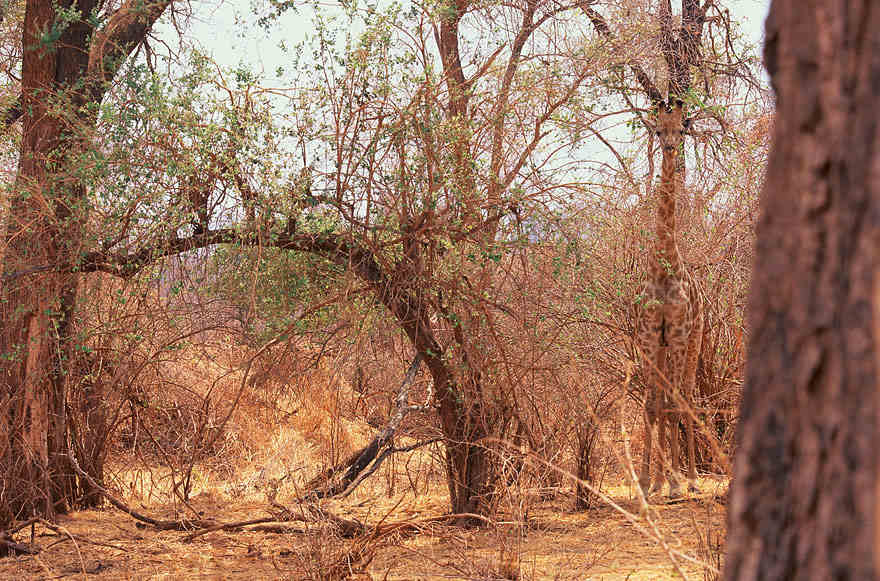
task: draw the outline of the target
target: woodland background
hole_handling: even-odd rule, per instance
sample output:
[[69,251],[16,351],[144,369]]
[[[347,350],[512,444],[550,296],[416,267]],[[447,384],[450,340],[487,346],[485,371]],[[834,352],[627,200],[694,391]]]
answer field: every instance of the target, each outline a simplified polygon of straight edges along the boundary
[[[575,532],[606,522],[597,534],[652,546],[664,571],[712,577],[720,570],[723,506],[745,369],[745,307],[774,109],[755,45],[725,2],[646,0],[298,4],[274,1],[250,5],[240,35],[283,34],[283,20],[295,13],[310,23],[306,41],[281,45],[284,60],[274,71],[244,59],[235,67],[219,65],[191,36],[203,5],[173,2],[29,2],[4,4],[0,46],[5,124],[0,150],[4,170],[0,428],[0,521],[6,565],[39,577],[66,570],[120,578],[177,566],[128,558],[104,535],[109,523],[127,523],[126,552],[172,555],[178,566],[197,543],[248,537],[243,556],[275,567],[260,574],[327,579],[381,573],[407,578],[581,578],[637,572],[649,560],[637,545],[623,563],[602,561],[602,541]],[[658,142],[649,127],[659,102],[681,99],[691,121],[680,165],[685,194],[677,201],[678,245],[708,301],[693,414],[698,425],[698,462],[706,495],[659,511],[634,489],[629,476],[642,451],[644,379],[633,345],[634,309],[654,231]],[[105,507],[114,501],[160,537],[139,538],[130,517],[81,509]],[[578,562],[553,560],[568,536],[586,543]],[[34,530],[70,541],[52,550],[34,547]],[[174,550],[146,548],[174,533]]]

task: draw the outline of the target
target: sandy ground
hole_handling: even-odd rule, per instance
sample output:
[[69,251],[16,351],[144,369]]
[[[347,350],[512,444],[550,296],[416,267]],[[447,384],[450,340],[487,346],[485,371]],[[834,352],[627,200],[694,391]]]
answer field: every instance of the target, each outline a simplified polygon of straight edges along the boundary
[[[329,579],[331,565],[354,546],[375,548],[371,563],[353,579],[421,580],[448,579],[595,579],[599,580],[680,579],[715,579],[711,571],[676,554],[680,552],[698,561],[716,561],[724,525],[724,507],[716,500],[727,484],[706,479],[700,483],[705,494],[670,504],[653,498],[648,520],[639,517],[636,524],[608,505],[580,513],[571,512],[569,500],[523,502],[516,511],[504,510],[495,526],[474,530],[435,524],[421,526],[421,533],[366,541],[338,539],[321,526],[286,523],[309,532],[214,531],[187,542],[187,533],[143,528],[130,517],[114,509],[81,511],[60,518],[59,524],[74,540],[36,524],[33,541],[44,550],[38,555],[0,559],[0,579]],[[373,497],[365,494],[325,506],[336,515],[360,518],[369,525],[424,521],[446,511],[442,487],[429,494]],[[203,493],[190,504],[196,509],[226,522],[266,516],[265,503],[231,500]],[[608,487],[607,493],[626,510],[638,516],[638,504],[627,486]],[[176,514],[168,507],[148,507],[152,514],[170,518]],[[15,536],[18,542],[30,542],[30,527]],[[651,537],[655,529],[664,542]]]

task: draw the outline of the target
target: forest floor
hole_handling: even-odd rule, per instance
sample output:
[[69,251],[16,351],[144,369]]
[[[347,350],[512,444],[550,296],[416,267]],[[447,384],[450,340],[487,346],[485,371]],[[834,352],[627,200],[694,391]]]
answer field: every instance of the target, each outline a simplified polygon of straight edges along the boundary
[[[531,502],[518,520],[502,517],[492,526],[482,529],[465,529],[437,524],[425,525],[418,534],[363,542],[335,538],[319,528],[296,532],[213,531],[189,541],[185,532],[161,531],[143,527],[117,509],[79,511],[59,518],[61,535],[39,524],[34,527],[34,541],[45,549],[37,555],[0,559],[0,579],[330,579],[329,567],[353,547],[371,547],[373,560],[354,579],[421,580],[438,579],[600,579],[717,579],[710,570],[676,554],[682,554],[718,567],[724,531],[724,506],[717,502],[727,482],[705,479],[700,482],[705,494],[675,503],[653,498],[648,520],[641,518],[636,525],[619,511],[607,505],[582,512],[570,511],[570,501]],[[446,500],[439,486],[431,494],[386,496],[365,503],[363,496],[325,505],[334,514],[368,523],[419,522],[444,513]],[[244,520],[266,515],[266,503],[230,500],[204,492],[191,501],[192,508],[223,521]],[[605,487],[605,491],[621,508],[638,515],[638,503],[627,486]],[[151,505],[150,514],[168,518],[176,516],[172,509]],[[20,542],[29,542],[31,531],[27,529],[15,537]]]

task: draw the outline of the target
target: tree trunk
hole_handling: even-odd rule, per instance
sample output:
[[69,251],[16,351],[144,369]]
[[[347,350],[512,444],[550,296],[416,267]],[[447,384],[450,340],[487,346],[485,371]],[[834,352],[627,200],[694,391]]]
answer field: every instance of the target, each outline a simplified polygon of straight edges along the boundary
[[[71,446],[83,471],[87,473],[93,481],[99,483],[103,482],[104,467],[110,435],[114,427],[107,413],[108,380],[115,372],[111,366],[93,353],[81,353],[75,359],[73,370],[67,373],[70,416],[68,420]],[[76,495],[78,499],[78,505],[84,507],[95,507],[101,504],[104,498],[89,480],[78,478]]]
[[593,466],[593,453],[599,434],[599,428],[591,418],[583,418],[584,424],[578,429],[577,435],[576,475],[578,480],[575,489],[575,510],[582,511],[587,510],[594,506],[598,499],[583,483],[594,485],[595,481]]
[[23,271],[48,265],[58,268],[39,277],[39,283],[21,282],[5,289],[0,313],[4,324],[0,334],[0,353],[4,354],[2,394],[6,445],[2,457],[4,494],[0,498],[0,522],[39,513],[52,517],[57,509],[62,509],[73,492],[71,472],[63,455],[66,450],[66,401],[63,368],[67,347],[61,339],[69,328],[69,319],[75,300],[75,286],[64,265],[70,263],[78,247],[78,228],[72,212],[83,193],[82,186],[70,186],[66,176],[50,172],[49,168],[60,164],[70,145],[66,143],[64,118],[50,111],[60,105],[56,79],[69,71],[71,62],[61,62],[59,55],[65,53],[41,44],[41,31],[57,20],[55,5],[49,2],[28,2],[25,14],[23,43],[22,82],[23,127],[18,174],[8,222],[8,245],[4,259],[8,270]]
[[[407,284],[384,275],[373,257],[361,252],[345,258],[354,264],[357,274],[372,285],[382,303],[392,312],[411,342],[416,352],[420,354],[432,378],[435,390],[441,427],[445,439],[447,477],[452,512],[482,515],[488,510],[488,501],[494,486],[494,476],[485,440],[488,433],[479,372],[465,371],[458,378],[453,370],[455,355],[451,356],[438,342],[432,330],[431,318],[423,292],[414,284]],[[481,518],[463,517],[457,523],[463,525],[481,524]],[[459,337],[459,344],[464,350],[464,341]]]
[[[487,434],[486,421],[480,404],[479,383],[474,381],[473,389],[463,391],[452,379],[451,369],[438,357],[431,357],[428,363],[438,398],[441,427],[445,438],[447,481],[450,497],[451,512],[455,514],[483,515],[489,510],[489,502],[494,486],[494,482],[488,449],[484,440]],[[464,515],[456,521],[458,525],[471,526],[484,524],[480,519]]]
[[729,530],[725,576],[728,580],[778,579],[876,579],[877,544],[878,339],[880,328],[880,155],[880,4],[869,0],[774,0],[767,23],[765,59],[777,96],[778,115],[761,210],[749,309],[748,359],[728,520]]
[[[491,466],[483,438],[487,435],[482,424],[484,420],[474,409],[456,411],[454,414],[445,413],[441,406],[441,421],[446,439],[447,479],[452,513],[460,514],[483,515],[487,512],[492,490]],[[483,521],[469,516],[458,519],[458,525],[482,525]]]
[[38,277],[14,279],[11,286],[0,289],[0,493],[0,526],[11,520],[38,514],[52,518],[57,509],[64,510],[76,497],[77,479],[68,461],[67,378],[71,350],[72,316],[77,298],[75,272],[83,246],[86,186],[77,175],[78,155],[87,149],[87,131],[95,126],[97,107],[120,66],[168,5],[168,0],[161,0],[145,5],[139,0],[131,0],[99,19],[93,18],[105,7],[96,0],[27,0],[23,25],[21,83],[22,136],[18,171],[7,223],[7,245],[3,260],[3,272],[42,272]]

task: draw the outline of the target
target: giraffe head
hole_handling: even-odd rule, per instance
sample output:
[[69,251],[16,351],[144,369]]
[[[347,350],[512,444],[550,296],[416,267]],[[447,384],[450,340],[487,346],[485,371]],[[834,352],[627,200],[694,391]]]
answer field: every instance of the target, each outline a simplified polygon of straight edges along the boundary
[[677,100],[673,103],[669,103],[661,102],[658,107],[655,130],[664,151],[676,155],[683,141],[684,132],[689,126],[690,120],[685,117],[683,111],[683,101]]

